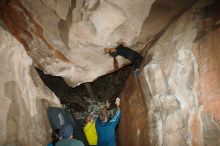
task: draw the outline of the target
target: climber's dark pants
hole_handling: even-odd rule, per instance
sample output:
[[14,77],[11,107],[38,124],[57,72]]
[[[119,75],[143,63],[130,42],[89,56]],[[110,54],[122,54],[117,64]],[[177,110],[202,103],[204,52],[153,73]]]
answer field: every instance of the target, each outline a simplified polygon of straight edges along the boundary
[[140,68],[141,64],[143,60],[143,56],[137,52],[136,51],[122,45],[123,44],[119,45],[117,48],[116,46],[116,51],[112,53],[109,54],[113,57],[115,57],[119,55],[129,60],[134,64],[134,68],[135,70]]
[[110,53],[111,56],[115,58],[116,57],[119,55],[129,60],[134,64],[134,68],[135,70],[140,68],[141,64],[143,60],[143,56],[137,52],[136,51],[124,46],[122,44],[120,45],[117,47],[116,46],[116,51],[112,53]]
[[134,70],[139,69],[142,63],[143,59],[143,57],[142,56],[138,56],[140,57],[133,59],[135,60],[131,60],[134,65]]

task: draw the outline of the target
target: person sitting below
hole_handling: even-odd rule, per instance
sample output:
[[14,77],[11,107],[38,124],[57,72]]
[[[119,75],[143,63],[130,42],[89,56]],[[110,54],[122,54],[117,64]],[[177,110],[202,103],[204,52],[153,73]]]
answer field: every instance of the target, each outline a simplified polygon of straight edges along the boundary
[[115,130],[118,123],[119,123],[120,115],[120,109],[119,104],[120,106],[120,101],[118,98],[115,103],[117,109],[115,114],[111,120],[108,120],[107,115],[107,114],[103,109],[101,112],[99,116],[96,121],[96,128],[98,136],[98,146],[116,146]]
[[90,114],[88,117],[87,115],[86,122],[86,123],[83,129],[84,132],[89,143],[89,145],[97,145],[97,134],[96,130],[95,123],[92,116]]
[[73,131],[74,133],[73,128],[74,127],[70,124],[64,124],[61,128],[59,132],[59,134],[62,138],[62,140],[60,140],[57,144],[56,142],[56,146],[84,146],[84,144],[80,141],[76,139],[73,138]]
[[55,145],[59,140],[59,129],[56,129],[51,133],[52,141],[49,145],[48,143],[48,146],[55,146]]
[[134,69],[136,74],[140,73],[140,67],[143,60],[143,56],[137,52],[133,50],[130,48],[126,47],[124,42],[118,42],[118,46],[115,48],[106,48],[105,47],[104,52],[109,54],[110,56],[115,58],[116,57],[119,55],[131,61],[134,65]]

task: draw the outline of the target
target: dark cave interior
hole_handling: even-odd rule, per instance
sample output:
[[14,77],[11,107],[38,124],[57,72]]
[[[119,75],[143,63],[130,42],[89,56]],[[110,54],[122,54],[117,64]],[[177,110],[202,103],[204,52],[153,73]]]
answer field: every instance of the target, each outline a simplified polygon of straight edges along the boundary
[[[98,78],[94,81],[92,82],[83,83],[77,87],[73,88],[66,83],[62,77],[44,74],[44,72],[37,68],[36,69],[41,78],[44,83],[60,100],[62,104],[66,105],[65,107],[71,111],[83,111],[87,108],[87,104],[84,99],[85,98],[91,98],[95,100],[105,102],[103,101],[109,100],[110,103],[114,103],[115,99],[119,96],[123,89],[125,85],[125,82],[132,70],[132,65],[128,65],[114,72]],[[115,104],[110,104],[113,105]]]

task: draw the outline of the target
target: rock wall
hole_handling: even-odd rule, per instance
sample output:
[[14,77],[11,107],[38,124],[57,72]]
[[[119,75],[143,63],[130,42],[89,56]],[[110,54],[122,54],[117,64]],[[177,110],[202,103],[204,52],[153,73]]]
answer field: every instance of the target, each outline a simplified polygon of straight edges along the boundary
[[0,119],[0,146],[31,146],[29,145],[41,146],[46,145],[50,138],[48,133],[49,125],[46,113],[46,107],[50,105],[51,106],[60,106],[60,102],[51,91],[46,88],[40,79],[33,66],[31,58],[27,54],[22,44],[17,41],[7,30],[0,26],[0,59],[1,73],[0,94],[1,100],[0,105],[1,109],[0,114],[1,118]]
[[193,141],[193,145],[197,146],[198,145],[220,145],[219,137],[220,131],[220,114],[219,116],[220,108],[219,95],[220,95],[219,91],[220,83],[220,62],[219,58],[220,48],[220,44],[219,40],[220,34],[220,1],[216,1],[208,5],[201,10],[201,16],[200,27],[199,32],[194,42],[193,49],[198,65],[198,75],[195,86],[196,96],[198,103],[198,112],[196,112],[191,123],[192,127]]
[[[130,46],[137,51],[141,51],[145,45],[146,41],[166,27],[173,18],[195,1],[186,0],[183,4],[174,0],[170,0],[169,3],[164,3],[164,0],[135,0],[119,0],[115,1],[109,0],[78,0],[74,1],[66,0],[49,0],[45,1],[41,0],[9,0],[7,1],[0,1],[0,17],[6,25],[9,30],[23,45],[36,66],[41,69],[47,74],[58,76],[62,76],[69,85],[76,86],[84,82],[92,81],[100,76],[108,73],[114,71],[112,58],[107,55],[103,55],[103,48],[116,46],[116,41],[123,40]],[[129,63],[126,59],[118,56],[119,66],[121,67]]]
[[[110,1],[99,0],[95,1],[83,1],[79,0],[75,1],[71,1],[67,0],[63,1],[51,1],[33,0],[35,1],[23,0],[20,1],[14,0],[0,2],[1,14],[3,20],[11,32],[15,35],[18,40],[22,42],[31,57],[36,65],[48,74],[64,77],[67,82],[72,86],[75,86],[84,82],[92,81],[99,76],[103,75],[107,72],[113,71],[112,58],[106,55],[103,55],[103,48],[111,46],[115,46],[117,40],[124,39],[129,45],[140,34],[142,25],[149,13],[152,4],[155,0],[141,1],[143,0],[134,1],[130,0]],[[129,62],[121,58],[120,58],[120,67]]]
[[[146,102],[145,95],[140,87],[144,85],[142,85],[139,79],[135,77],[133,73],[129,76],[129,77],[126,83],[126,86],[124,90],[121,95],[121,112],[122,114],[118,131],[118,145],[121,146],[125,146],[123,145],[130,146],[137,146],[148,145],[150,144],[149,133],[150,132],[148,126],[149,126],[148,115],[147,100]],[[148,86],[144,86],[146,90],[146,88]]]
[[[165,28],[169,26],[166,31],[150,50],[146,49],[143,54],[147,53],[145,59],[151,58],[150,62],[144,67],[143,72],[138,79],[131,75],[127,81],[127,85],[123,93],[125,96],[122,100],[122,117],[119,129],[119,142],[120,146],[156,145],[160,146],[211,145],[220,145],[218,136],[220,132],[219,125],[219,102],[218,98],[219,80],[219,40],[219,2],[202,0],[195,5],[189,7],[194,1],[181,1],[172,0],[166,1],[162,0],[150,1],[144,0],[132,1],[118,0],[120,1],[97,0],[81,1],[59,0],[55,1],[51,0],[46,1],[38,0],[9,0],[0,2],[0,17],[7,28],[0,27],[1,73],[0,93],[2,100],[0,104],[3,108],[0,113],[1,134],[0,145],[21,145],[27,146],[32,144],[45,145],[49,138],[47,132],[49,127],[45,111],[48,105],[60,106],[59,100],[41,82],[33,66],[37,66],[47,74],[62,76],[72,87],[84,82],[91,81],[100,76],[113,71],[112,58],[103,54],[103,47],[115,46],[117,40],[123,39],[138,52],[159,34]],[[125,59],[118,57],[120,68],[129,62]],[[174,18],[176,19],[187,6],[189,9],[174,22]]]
[[[220,145],[219,138],[220,127],[219,116],[219,81],[219,48],[220,44],[219,39],[220,5],[218,1],[209,1],[201,0],[181,16],[178,20],[171,24],[162,37],[158,40],[145,57],[151,57],[152,59],[143,69],[144,73],[140,76],[143,92],[135,93],[139,85],[130,80],[127,84],[124,93],[130,93],[127,98],[128,102],[123,100],[124,104],[122,108],[122,118],[119,129],[120,134],[120,145],[144,145],[140,141],[128,142],[131,137],[136,137],[141,130],[150,132],[140,139],[145,142],[145,144],[163,146],[209,146]],[[140,117],[147,126],[140,129],[141,125],[134,124],[141,121]],[[145,99],[141,96],[144,92]],[[139,112],[140,106],[143,112]],[[134,100],[139,96],[138,100]],[[145,107],[142,103],[146,103]],[[142,115],[142,117],[137,116]],[[145,116],[144,121],[143,116]]]

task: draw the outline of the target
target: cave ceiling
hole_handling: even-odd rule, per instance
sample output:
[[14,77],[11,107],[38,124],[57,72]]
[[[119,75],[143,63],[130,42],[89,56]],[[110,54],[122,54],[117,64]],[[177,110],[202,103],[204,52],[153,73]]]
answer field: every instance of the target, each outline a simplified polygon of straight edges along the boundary
[[[68,84],[74,87],[84,82],[88,82],[92,81],[98,77],[114,71],[113,63],[113,59],[107,55],[103,55],[103,49],[107,47],[115,47],[117,41],[122,40],[129,46],[139,52],[143,50],[147,43],[167,27],[174,18],[178,16],[181,12],[195,1],[185,1],[171,0],[167,1],[163,0],[86,0],[46,0],[6,0],[0,2],[0,15],[2,20],[7,28],[24,46],[29,56],[32,58],[34,65],[42,70],[47,74],[63,77]],[[117,56],[120,68],[129,63],[129,61]]]

